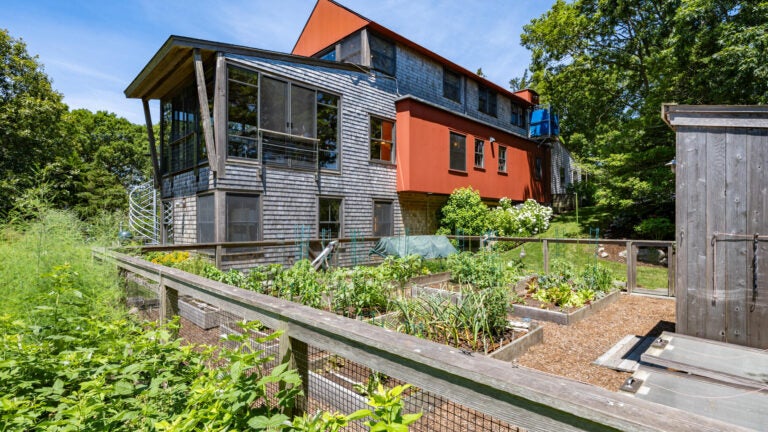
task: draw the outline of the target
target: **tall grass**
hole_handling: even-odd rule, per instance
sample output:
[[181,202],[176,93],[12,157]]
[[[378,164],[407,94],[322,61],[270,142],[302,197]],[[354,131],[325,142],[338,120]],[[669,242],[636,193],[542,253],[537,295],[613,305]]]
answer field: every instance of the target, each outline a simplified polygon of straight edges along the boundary
[[94,312],[113,314],[120,294],[116,270],[113,266],[103,265],[92,260],[90,248],[85,236],[86,226],[70,212],[55,210],[42,210],[37,218],[11,223],[0,227],[0,290],[3,294],[3,300],[0,304],[0,314],[7,314],[34,321],[35,313],[35,305],[42,303],[41,299],[51,293],[54,279],[45,276],[55,273],[55,268],[66,264],[83,294],[83,298],[92,303]]

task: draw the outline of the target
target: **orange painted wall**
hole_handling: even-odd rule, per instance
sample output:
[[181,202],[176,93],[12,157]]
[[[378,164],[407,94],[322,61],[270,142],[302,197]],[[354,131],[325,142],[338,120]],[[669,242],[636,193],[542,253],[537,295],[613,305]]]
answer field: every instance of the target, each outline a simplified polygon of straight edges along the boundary
[[[550,149],[518,137],[421,103],[410,98],[396,102],[397,169],[398,173],[397,186],[399,192],[429,192],[437,194],[450,194],[455,188],[469,186],[478,189],[482,198],[495,199],[506,197],[518,201],[533,198],[540,202],[550,202]],[[452,131],[466,136],[466,172],[449,171],[449,142]],[[484,169],[474,168],[474,144],[476,138],[484,140]],[[498,173],[498,149],[500,145],[507,147],[507,174]],[[537,156],[542,158],[542,180],[534,179],[534,163]],[[496,141],[491,147],[489,137],[494,137]]]
[[369,21],[341,6],[329,0],[318,0],[291,54],[306,56],[312,56],[354,32],[368,25]]

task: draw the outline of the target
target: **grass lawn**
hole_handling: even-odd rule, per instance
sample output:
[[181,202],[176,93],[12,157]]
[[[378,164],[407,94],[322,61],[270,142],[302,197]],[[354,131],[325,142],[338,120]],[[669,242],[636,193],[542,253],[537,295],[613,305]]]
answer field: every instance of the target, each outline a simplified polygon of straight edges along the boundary
[[[600,232],[604,232],[612,216],[609,208],[587,207],[579,209],[578,222],[575,211],[555,216],[548,230],[537,237],[542,238],[584,238],[584,244],[549,244],[550,268],[555,260],[563,260],[572,263],[578,270],[589,264],[597,262],[609,269],[613,274],[615,280],[626,281],[626,263],[605,260],[596,257],[597,245],[594,239],[595,228],[599,228]],[[526,271],[532,273],[543,273],[543,259],[542,244],[531,242],[503,254],[509,259],[518,258],[524,248],[525,256],[522,260]],[[639,264],[637,268],[637,282],[640,287],[667,290],[667,268],[659,266],[647,266]],[[590,228],[593,233],[590,240]]]

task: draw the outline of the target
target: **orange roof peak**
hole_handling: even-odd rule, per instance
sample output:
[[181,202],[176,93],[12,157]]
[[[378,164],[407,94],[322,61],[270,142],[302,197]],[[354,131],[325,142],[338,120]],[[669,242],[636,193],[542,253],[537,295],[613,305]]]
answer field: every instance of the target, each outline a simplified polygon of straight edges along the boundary
[[312,56],[358,30],[368,25],[371,21],[331,0],[318,0],[303,29],[292,51],[293,55]]

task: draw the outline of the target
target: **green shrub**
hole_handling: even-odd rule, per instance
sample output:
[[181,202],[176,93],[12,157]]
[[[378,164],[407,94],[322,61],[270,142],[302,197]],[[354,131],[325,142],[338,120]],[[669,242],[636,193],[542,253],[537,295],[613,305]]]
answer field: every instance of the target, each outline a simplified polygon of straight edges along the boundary
[[451,235],[459,233],[463,235],[482,235],[488,230],[488,207],[483,203],[478,191],[470,187],[464,188],[459,188],[454,190],[446,203],[441,210],[442,216],[437,234],[446,235]]
[[674,233],[675,227],[674,223],[667,218],[663,217],[653,217],[644,220],[634,227],[634,231],[641,237],[646,239],[661,240],[674,239]]
[[541,233],[547,230],[552,216],[552,208],[538,204],[535,200],[529,199],[521,204],[513,206],[511,200],[505,197],[500,200],[499,206],[489,212],[488,222],[489,222],[488,228],[500,236],[505,236],[528,237]]

